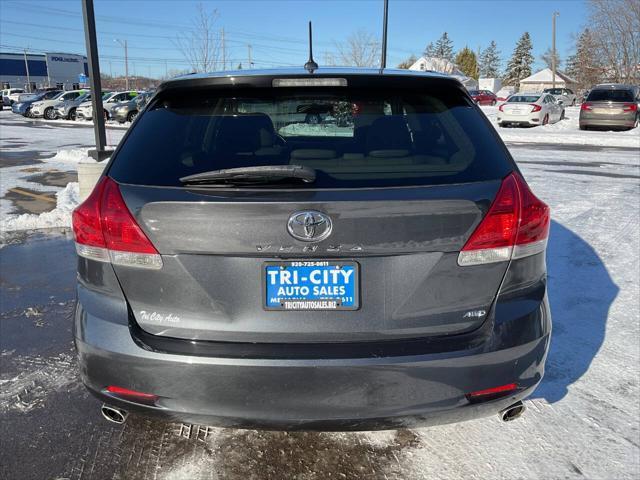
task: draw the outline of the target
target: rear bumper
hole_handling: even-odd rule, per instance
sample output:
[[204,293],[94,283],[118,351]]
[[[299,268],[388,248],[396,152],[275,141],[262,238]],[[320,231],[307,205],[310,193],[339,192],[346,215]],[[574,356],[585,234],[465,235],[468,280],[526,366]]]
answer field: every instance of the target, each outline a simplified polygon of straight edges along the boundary
[[636,114],[628,115],[611,116],[599,115],[592,115],[587,116],[582,114],[579,119],[579,125],[582,127],[602,127],[625,128],[630,128],[634,127],[636,119]]
[[497,122],[502,124],[519,125],[526,125],[530,126],[542,124],[543,116],[541,116],[534,114],[526,116],[522,115],[516,115],[502,114],[497,116]]
[[[172,354],[146,350],[134,341],[128,325],[92,316],[79,303],[76,313],[76,343],[83,382],[92,393],[105,402],[132,411],[139,411],[171,420],[229,427],[298,430],[366,430],[407,428],[456,422],[492,415],[530,394],[541,380],[550,336],[550,316],[546,296],[531,312],[514,316],[510,308],[511,319],[494,320],[493,333],[484,345],[468,350],[433,354],[387,357],[320,359],[281,359],[221,358]],[[161,396],[156,407],[149,407],[114,398],[104,390],[110,384]],[[472,404],[464,397],[467,393],[514,382],[521,388],[515,393],[497,400]]]

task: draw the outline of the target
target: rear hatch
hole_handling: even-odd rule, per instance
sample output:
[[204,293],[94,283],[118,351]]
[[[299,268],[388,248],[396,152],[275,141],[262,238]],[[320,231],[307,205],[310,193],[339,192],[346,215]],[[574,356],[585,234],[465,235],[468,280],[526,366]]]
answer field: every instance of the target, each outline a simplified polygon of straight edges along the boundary
[[[368,341],[456,334],[476,329],[483,323],[499,288],[508,262],[459,267],[457,254],[489,208],[504,177],[515,168],[494,131],[456,81],[445,79],[382,77],[317,78],[274,79],[251,88],[221,84],[181,86],[180,81],[159,92],[120,145],[106,173],[117,184],[124,203],[161,257],[162,268],[143,268],[115,263],[114,268],[136,323],[148,333],[174,338],[247,342],[279,342]],[[315,173],[315,182],[306,182],[296,178],[231,177],[191,183],[184,177],[227,169],[294,165]]]

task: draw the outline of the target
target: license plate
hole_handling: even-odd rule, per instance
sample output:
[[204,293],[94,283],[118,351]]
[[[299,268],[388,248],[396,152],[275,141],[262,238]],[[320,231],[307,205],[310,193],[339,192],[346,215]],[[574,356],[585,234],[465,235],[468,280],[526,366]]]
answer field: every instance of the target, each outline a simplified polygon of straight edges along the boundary
[[519,115],[523,112],[520,110],[513,110],[509,113],[511,113],[515,115]]
[[264,308],[270,310],[288,310],[295,311],[318,310],[355,310],[359,308],[359,266],[357,262],[349,261],[287,261],[285,262],[266,262],[264,266],[263,279],[265,298]]
[[623,113],[625,112],[621,109],[607,108],[594,108],[592,112],[597,114],[612,115],[618,115]]

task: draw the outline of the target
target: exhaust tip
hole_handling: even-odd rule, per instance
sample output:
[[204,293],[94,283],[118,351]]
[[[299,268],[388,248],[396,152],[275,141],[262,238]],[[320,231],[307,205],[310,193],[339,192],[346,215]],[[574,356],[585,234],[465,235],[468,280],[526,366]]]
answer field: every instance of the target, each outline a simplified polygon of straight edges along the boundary
[[514,420],[520,417],[524,412],[526,408],[522,401],[519,401],[514,404],[503,410],[499,414],[502,421],[507,422]]
[[126,420],[128,416],[128,412],[124,410],[104,404],[103,404],[101,408],[101,412],[104,418],[109,421],[118,424],[123,424]]

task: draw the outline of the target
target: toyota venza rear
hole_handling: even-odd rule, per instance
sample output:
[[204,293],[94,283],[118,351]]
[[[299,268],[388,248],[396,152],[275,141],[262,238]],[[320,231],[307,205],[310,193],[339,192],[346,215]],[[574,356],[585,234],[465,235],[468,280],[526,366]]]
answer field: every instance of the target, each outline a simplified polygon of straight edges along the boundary
[[78,298],[75,333],[82,378],[88,389],[104,402],[103,414],[118,423],[132,410],[176,420],[222,426],[282,429],[357,430],[410,427],[459,421],[502,412],[506,420],[522,412],[522,401],[542,379],[551,326],[546,290],[545,250],[549,228],[549,208],[534,196],[496,132],[457,80],[434,74],[347,70],[285,71],[189,76],[164,83],[122,140],[90,197],[76,209],[72,218],[78,256]]

